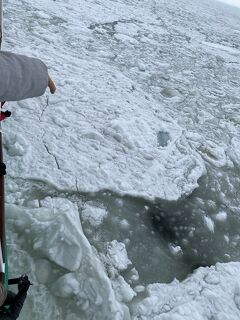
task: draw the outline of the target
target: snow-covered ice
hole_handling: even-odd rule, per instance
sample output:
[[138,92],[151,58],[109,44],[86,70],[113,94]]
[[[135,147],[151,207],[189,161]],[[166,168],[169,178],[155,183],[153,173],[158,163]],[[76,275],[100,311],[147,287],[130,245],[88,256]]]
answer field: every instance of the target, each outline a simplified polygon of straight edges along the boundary
[[82,211],[81,216],[81,217],[83,221],[87,221],[94,227],[101,225],[101,224],[106,217],[108,213],[107,213],[106,209],[94,206],[94,204],[88,203],[87,203]]
[[116,269],[121,271],[127,269],[129,264],[132,262],[128,259],[128,258],[126,249],[124,243],[119,243],[118,241],[114,240],[112,242],[107,244],[107,256],[110,260],[113,265]]
[[[14,248],[9,247],[9,261],[11,261],[11,273],[28,271],[35,285],[32,291],[31,302],[29,301],[21,319],[28,319],[32,314],[37,320],[43,313],[48,314],[48,309],[54,308],[52,319],[57,319],[61,316],[67,319],[77,319],[80,315],[85,319],[95,318],[96,319],[123,319],[126,315],[126,307],[122,306],[116,299],[110,281],[106,275],[102,264],[92,249],[81,228],[78,211],[75,205],[64,198],[47,198],[42,201],[43,205],[39,208],[27,208],[15,205],[8,205],[6,212],[8,224],[8,228],[11,233],[15,243]],[[55,301],[48,300],[43,310],[35,309],[36,302],[39,290],[47,301],[49,295],[53,295]],[[57,298],[65,298],[66,301],[64,305],[59,304],[57,308],[55,307]],[[24,260],[25,256],[29,257],[30,254],[34,257],[29,266]],[[127,295],[127,288],[123,294]],[[67,303],[69,307],[64,306]]]
[[[219,319],[239,320],[239,265],[240,255],[239,219],[240,209],[239,201],[240,125],[239,113],[240,53],[240,10],[215,1],[179,0],[168,1],[140,0],[103,0],[33,1],[5,0],[4,5],[5,39],[4,49],[41,58],[46,62],[58,89],[55,96],[47,94],[40,98],[9,104],[13,116],[3,123],[4,155],[8,173],[6,184],[7,233],[9,246],[9,275],[16,276],[27,271],[34,283],[21,316],[23,320],[44,318],[74,320],[118,320],[139,319],[146,320]],[[190,274],[199,265],[214,264],[218,261],[227,262],[210,268],[200,268]]]
[[[133,37],[138,31],[134,29],[135,24],[122,23],[105,24],[105,15],[114,16],[110,8],[100,8],[94,3],[77,6],[73,0],[74,13],[63,3],[52,4],[44,1],[37,4],[28,3],[27,7],[40,15],[30,15],[26,25],[18,29],[19,34],[32,25],[35,31],[24,36],[24,43],[19,41],[20,36],[18,33],[18,50],[24,53],[36,55],[36,51],[32,50],[27,43],[34,41],[38,47],[37,54],[46,59],[58,83],[58,96],[42,98],[38,101],[20,102],[16,108],[14,118],[10,125],[5,128],[7,138],[5,143],[6,153],[6,160],[19,177],[26,179],[37,179],[46,180],[64,190],[78,190],[82,192],[94,192],[105,189],[111,190],[119,194],[125,194],[153,199],[157,197],[174,201],[183,195],[191,193],[198,185],[197,181],[204,172],[204,165],[199,155],[191,149],[182,129],[173,118],[168,115],[161,103],[147,94],[120,70],[118,66],[108,62],[110,57],[100,56],[97,60],[93,52],[90,57],[87,45],[94,46],[99,50],[95,33],[105,33],[107,27],[114,29],[114,34],[118,41],[128,42],[127,37],[131,38],[130,44],[137,45]],[[161,92],[166,96],[175,96],[171,89],[165,89]],[[161,131],[168,135],[168,143],[161,141]],[[10,127],[17,121],[18,131],[13,133]],[[57,32],[52,37],[49,29],[50,23]],[[98,23],[94,20],[96,15],[104,21]],[[132,11],[124,13],[132,20]],[[21,161],[16,162],[14,156],[22,156]],[[49,18],[42,16],[47,9]],[[138,60],[137,65],[144,69],[142,63]],[[58,19],[54,16],[56,10],[60,15]],[[23,106],[27,110],[23,117],[22,110]],[[72,46],[69,51],[69,40],[72,39]],[[143,10],[139,9],[138,15],[142,16]],[[33,152],[32,145],[39,145]],[[35,32],[39,32],[39,36],[35,40]],[[122,7],[126,6],[119,3],[115,7]],[[54,52],[56,46],[58,52],[57,57]],[[82,20],[79,25],[75,18]],[[122,20],[119,12],[117,20]],[[86,16],[84,10],[90,10]],[[31,130],[29,130],[29,121],[31,121]],[[48,127],[52,127],[49,135]],[[68,152],[72,157],[67,157]],[[66,11],[66,17],[62,15]],[[42,160],[36,163],[36,159]],[[51,37],[48,42],[47,37]]]
[[137,319],[146,320],[150,319],[155,320],[194,320],[219,319],[234,320],[240,318],[240,312],[239,297],[240,293],[239,282],[239,263],[229,263],[227,264],[218,264],[214,267],[208,268],[199,268],[191,277],[180,283],[176,280],[169,284],[153,284],[148,286],[148,297],[134,307],[133,319]]
[[215,219],[220,222],[225,222],[227,218],[227,213],[223,211],[220,211],[220,212],[216,214]]

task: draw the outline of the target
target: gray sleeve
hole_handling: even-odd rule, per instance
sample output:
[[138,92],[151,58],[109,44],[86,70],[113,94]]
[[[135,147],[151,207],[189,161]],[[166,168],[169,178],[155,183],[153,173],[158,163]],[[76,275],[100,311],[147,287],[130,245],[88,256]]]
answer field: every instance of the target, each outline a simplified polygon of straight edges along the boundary
[[48,82],[48,73],[46,65],[40,60],[35,58],[31,58],[21,55],[19,55],[8,52],[0,51],[0,101],[16,101],[39,96],[43,94],[47,88]]

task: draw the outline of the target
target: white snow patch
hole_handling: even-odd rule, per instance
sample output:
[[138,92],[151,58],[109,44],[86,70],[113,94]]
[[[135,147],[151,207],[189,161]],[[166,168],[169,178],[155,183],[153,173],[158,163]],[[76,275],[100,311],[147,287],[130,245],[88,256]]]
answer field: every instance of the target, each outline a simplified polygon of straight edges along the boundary
[[216,0],[226,4],[237,7],[240,7],[240,1],[238,0]]
[[117,241],[118,240],[114,240],[107,244],[107,257],[108,257],[115,268],[120,271],[126,270],[131,262],[128,258],[126,249],[125,244]]
[[239,272],[240,264],[231,262],[227,264],[217,264],[216,267],[206,268],[200,268],[192,275],[181,283],[177,279],[170,284],[152,284],[147,287],[148,297],[135,305],[133,312],[133,319],[150,320],[204,320],[213,318],[216,319],[227,319],[236,320],[240,318],[239,297]]
[[9,132],[9,134],[4,137],[4,145],[6,149],[8,154],[13,157],[18,156],[22,156],[26,154],[29,151],[30,147],[30,146],[21,134],[16,133],[16,134]]
[[182,248],[179,246],[177,246],[173,244],[169,244],[169,248],[171,253],[174,255],[181,255],[182,253]]
[[92,226],[96,227],[100,226],[105,218],[106,218],[108,214],[107,209],[98,207],[90,203],[86,203],[81,213],[81,217],[83,221],[88,221]]
[[221,211],[215,215],[215,220],[219,221],[220,222],[225,222],[227,219],[227,213],[225,211]]

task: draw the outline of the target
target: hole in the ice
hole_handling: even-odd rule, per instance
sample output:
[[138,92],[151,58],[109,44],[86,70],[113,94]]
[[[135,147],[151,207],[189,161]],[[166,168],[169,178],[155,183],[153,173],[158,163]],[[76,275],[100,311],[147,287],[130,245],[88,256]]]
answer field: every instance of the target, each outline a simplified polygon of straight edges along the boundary
[[[199,182],[200,187],[196,190],[188,197],[177,202],[162,202],[158,205],[152,206],[149,211],[152,227],[159,238],[159,242],[165,240],[170,246],[169,254],[173,254],[176,263],[180,266],[179,261],[189,267],[189,273],[185,272],[185,277],[199,267],[214,265],[218,262],[239,261],[240,255],[236,249],[240,243],[240,238],[237,231],[240,221],[239,216],[232,211],[218,195],[215,189],[207,187],[212,184],[212,178],[215,184],[216,182],[215,176],[208,175]],[[222,182],[222,188],[226,188],[224,179]],[[181,249],[181,254],[180,261],[178,255]]]
[[[175,278],[181,280],[185,278],[199,266],[208,266],[219,262],[240,261],[240,253],[238,249],[240,245],[239,226],[240,222],[238,198],[232,198],[232,191],[228,191],[227,187],[231,181],[234,186],[239,185],[239,178],[235,175],[230,182],[228,173],[219,175],[219,167],[216,172],[208,170],[208,174],[198,181],[199,187],[189,196],[176,202],[171,202],[162,201],[153,203],[139,198],[123,197],[107,192],[101,192],[93,194],[60,194],[72,201],[78,201],[82,209],[84,203],[96,204],[106,209],[107,215],[98,226],[89,225],[87,221],[82,224],[85,234],[90,242],[99,252],[104,253],[104,243],[116,240],[125,244],[128,255],[133,267],[137,269],[140,279],[133,282],[130,270],[125,270],[129,275],[131,286],[144,285],[155,282],[170,282]],[[45,184],[30,185],[26,182],[22,189],[26,190],[25,194],[27,199],[35,197],[42,198],[52,193],[52,196],[60,196],[57,191],[50,190]],[[220,197],[221,189],[226,197]],[[230,205],[226,206],[227,199],[231,200]],[[96,212],[94,208],[94,217]]]
[[173,241],[175,238],[175,233],[167,219],[163,216],[165,216],[164,212],[159,211],[159,214],[155,214],[152,212],[150,212],[150,214],[152,226],[155,232],[160,234],[162,237],[168,241]]
[[[166,201],[151,203],[142,199],[134,199],[126,197],[117,199],[114,195],[108,195],[107,198],[101,196],[98,200],[106,205],[108,215],[101,225],[101,229],[95,231],[84,224],[83,227],[88,238],[99,251],[103,253],[103,244],[113,240],[124,243],[130,260],[139,273],[139,278],[136,282],[131,280],[130,269],[126,270],[124,276],[127,281],[129,277],[131,285],[144,285],[155,282],[170,282],[175,278],[182,280],[192,273],[196,268],[213,265],[217,262],[226,262],[230,260],[238,260],[239,258],[235,248],[240,244],[240,237],[236,237],[237,229],[233,233],[232,226],[236,225],[237,215],[222,214],[223,206],[216,197],[215,191],[207,187],[211,176],[199,180],[200,187],[189,196],[176,202]],[[214,224],[214,228],[210,227]]]
[[166,147],[168,144],[170,140],[170,136],[168,132],[160,131],[157,133],[157,137],[158,145],[161,147]]
[[176,260],[180,252],[180,258],[182,262],[189,266],[189,273],[197,267],[194,266],[203,266],[215,263],[214,257],[205,249],[211,242],[211,235],[205,226],[200,213],[197,217],[195,213],[192,213],[191,206],[185,208],[180,204],[178,209],[173,205],[168,204],[163,210],[160,206],[154,207],[149,211],[152,227],[155,232],[159,237],[159,241],[166,241],[169,250],[169,254],[176,258]]
[[172,98],[176,96],[177,96],[177,91],[171,88],[165,88],[163,89],[162,89],[160,93],[161,93],[161,95],[167,98]]

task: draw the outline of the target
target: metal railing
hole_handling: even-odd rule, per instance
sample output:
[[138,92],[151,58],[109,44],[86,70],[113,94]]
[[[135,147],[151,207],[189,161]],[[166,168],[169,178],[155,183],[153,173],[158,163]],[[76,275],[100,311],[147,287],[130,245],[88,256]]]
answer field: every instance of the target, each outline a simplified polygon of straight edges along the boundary
[[[4,283],[5,263],[5,226],[4,205],[4,176],[0,176],[0,252],[1,250],[0,257],[0,264],[1,262],[0,271],[0,282]],[[3,30],[3,21],[2,0],[0,0],[0,47],[1,49]],[[0,131],[0,161],[3,162],[2,141],[2,134]]]
[[[2,264],[0,268],[1,273],[0,274],[0,281],[3,282],[4,280],[4,276],[3,271],[4,273],[5,255],[5,224],[4,205],[4,176],[0,176],[0,236],[1,252],[1,256],[0,260],[2,260]],[[0,159],[1,163],[3,161],[2,150],[2,135],[0,132]]]

